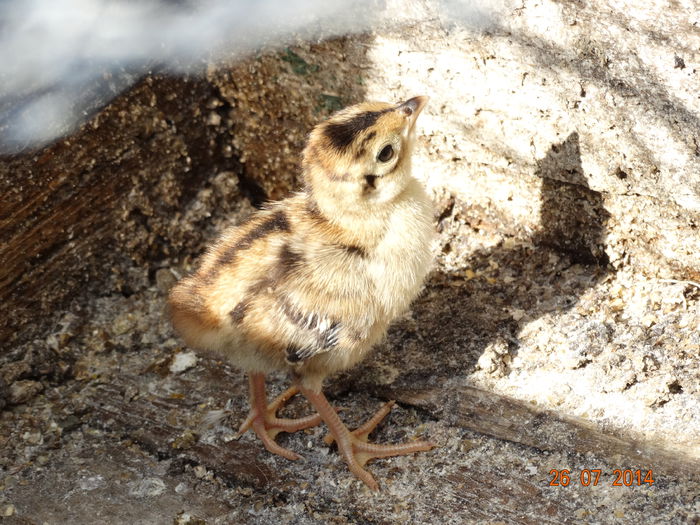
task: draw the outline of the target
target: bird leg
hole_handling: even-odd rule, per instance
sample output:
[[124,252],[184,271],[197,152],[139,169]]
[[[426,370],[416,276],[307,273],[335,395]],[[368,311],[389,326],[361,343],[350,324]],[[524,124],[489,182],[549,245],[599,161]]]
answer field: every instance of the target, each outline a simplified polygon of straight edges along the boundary
[[296,453],[277,444],[274,440],[277,434],[281,432],[293,432],[318,425],[322,419],[320,415],[316,414],[297,419],[277,418],[277,411],[292,397],[299,392],[299,388],[295,386],[290,387],[279,395],[268,405],[265,387],[265,375],[261,373],[251,373],[249,375],[250,400],[251,408],[248,416],[238,429],[237,438],[242,435],[251,428],[263,443],[267,450],[291,460],[295,460],[301,457]]
[[385,404],[372,418],[356,430],[351,432],[341,420],[322,392],[315,392],[301,386],[300,391],[309,401],[329,428],[331,436],[330,443],[334,440],[338,443],[338,450],[345,460],[351,472],[373,490],[378,490],[378,485],[370,473],[363,468],[370,459],[400,455],[429,450],[435,447],[434,443],[423,441],[392,445],[381,445],[367,442],[367,436],[390,411],[394,403],[393,401]]

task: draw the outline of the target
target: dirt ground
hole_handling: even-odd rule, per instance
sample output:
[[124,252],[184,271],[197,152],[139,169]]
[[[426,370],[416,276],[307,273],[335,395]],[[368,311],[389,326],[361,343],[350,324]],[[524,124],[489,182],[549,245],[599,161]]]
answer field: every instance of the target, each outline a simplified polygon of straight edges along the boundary
[[[458,205],[449,202],[450,210],[442,209],[439,261],[422,295],[367,362],[328,383],[326,391],[349,425],[358,425],[388,398],[400,402],[373,436],[379,443],[426,437],[441,444],[433,452],[372,462],[369,467],[382,489],[374,494],[351,476],[333,448],[323,444],[323,428],[278,437],[281,443],[305,456],[296,463],[268,454],[250,432],[236,442],[232,433],[247,412],[246,377],[228,365],[195,355],[176,339],[163,312],[165,294],[183,268],[162,268],[155,272],[132,269],[132,294],[109,294],[74,305],[48,337],[14,351],[27,356],[12,391],[16,403],[1,414],[2,479],[0,483],[0,513],[8,523],[398,523],[697,523],[700,518],[698,383],[698,333],[691,328],[699,313],[699,291],[693,284],[642,280],[627,274],[610,274],[602,266],[574,264],[565,256],[538,245],[496,243],[477,233],[466,239]],[[470,253],[466,271],[451,253],[460,241],[459,253]],[[303,400],[295,400],[287,410],[294,415],[309,411]],[[288,381],[280,375],[269,383],[271,394],[282,390]],[[553,479],[566,468],[571,483],[552,487]],[[205,425],[214,410],[226,410],[216,425]],[[599,481],[583,484],[600,468]],[[43,365],[43,381],[31,379]],[[22,388],[30,402],[21,403]]]

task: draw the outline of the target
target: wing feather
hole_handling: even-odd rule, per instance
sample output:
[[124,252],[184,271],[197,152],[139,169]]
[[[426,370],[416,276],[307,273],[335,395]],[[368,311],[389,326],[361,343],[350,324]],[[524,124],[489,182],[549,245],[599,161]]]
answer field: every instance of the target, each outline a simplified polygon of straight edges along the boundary
[[341,322],[324,315],[319,312],[303,312],[300,308],[295,306],[288,300],[280,297],[281,310],[289,323],[294,325],[296,334],[295,341],[289,344],[285,353],[287,362],[298,363],[320,353],[330,351],[338,345],[343,326]]

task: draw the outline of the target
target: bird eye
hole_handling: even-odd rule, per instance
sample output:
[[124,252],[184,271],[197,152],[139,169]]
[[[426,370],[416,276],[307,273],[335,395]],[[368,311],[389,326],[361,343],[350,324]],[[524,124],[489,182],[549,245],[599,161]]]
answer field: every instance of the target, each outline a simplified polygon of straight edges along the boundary
[[393,146],[389,144],[384,147],[380,152],[377,157],[378,160],[382,162],[387,162],[392,159],[394,155],[394,151]]

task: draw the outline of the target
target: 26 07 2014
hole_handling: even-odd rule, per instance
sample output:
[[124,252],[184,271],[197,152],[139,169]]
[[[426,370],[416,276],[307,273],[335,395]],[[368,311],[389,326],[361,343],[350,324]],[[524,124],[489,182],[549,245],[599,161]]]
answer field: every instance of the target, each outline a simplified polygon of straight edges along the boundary
[[[583,469],[579,472],[573,472],[569,469],[552,469],[548,472],[551,477],[549,485],[566,487],[577,481],[581,486],[596,486],[604,482],[602,469]],[[646,485],[650,486],[654,484],[653,471],[640,469],[613,469],[610,486],[639,486]]]

